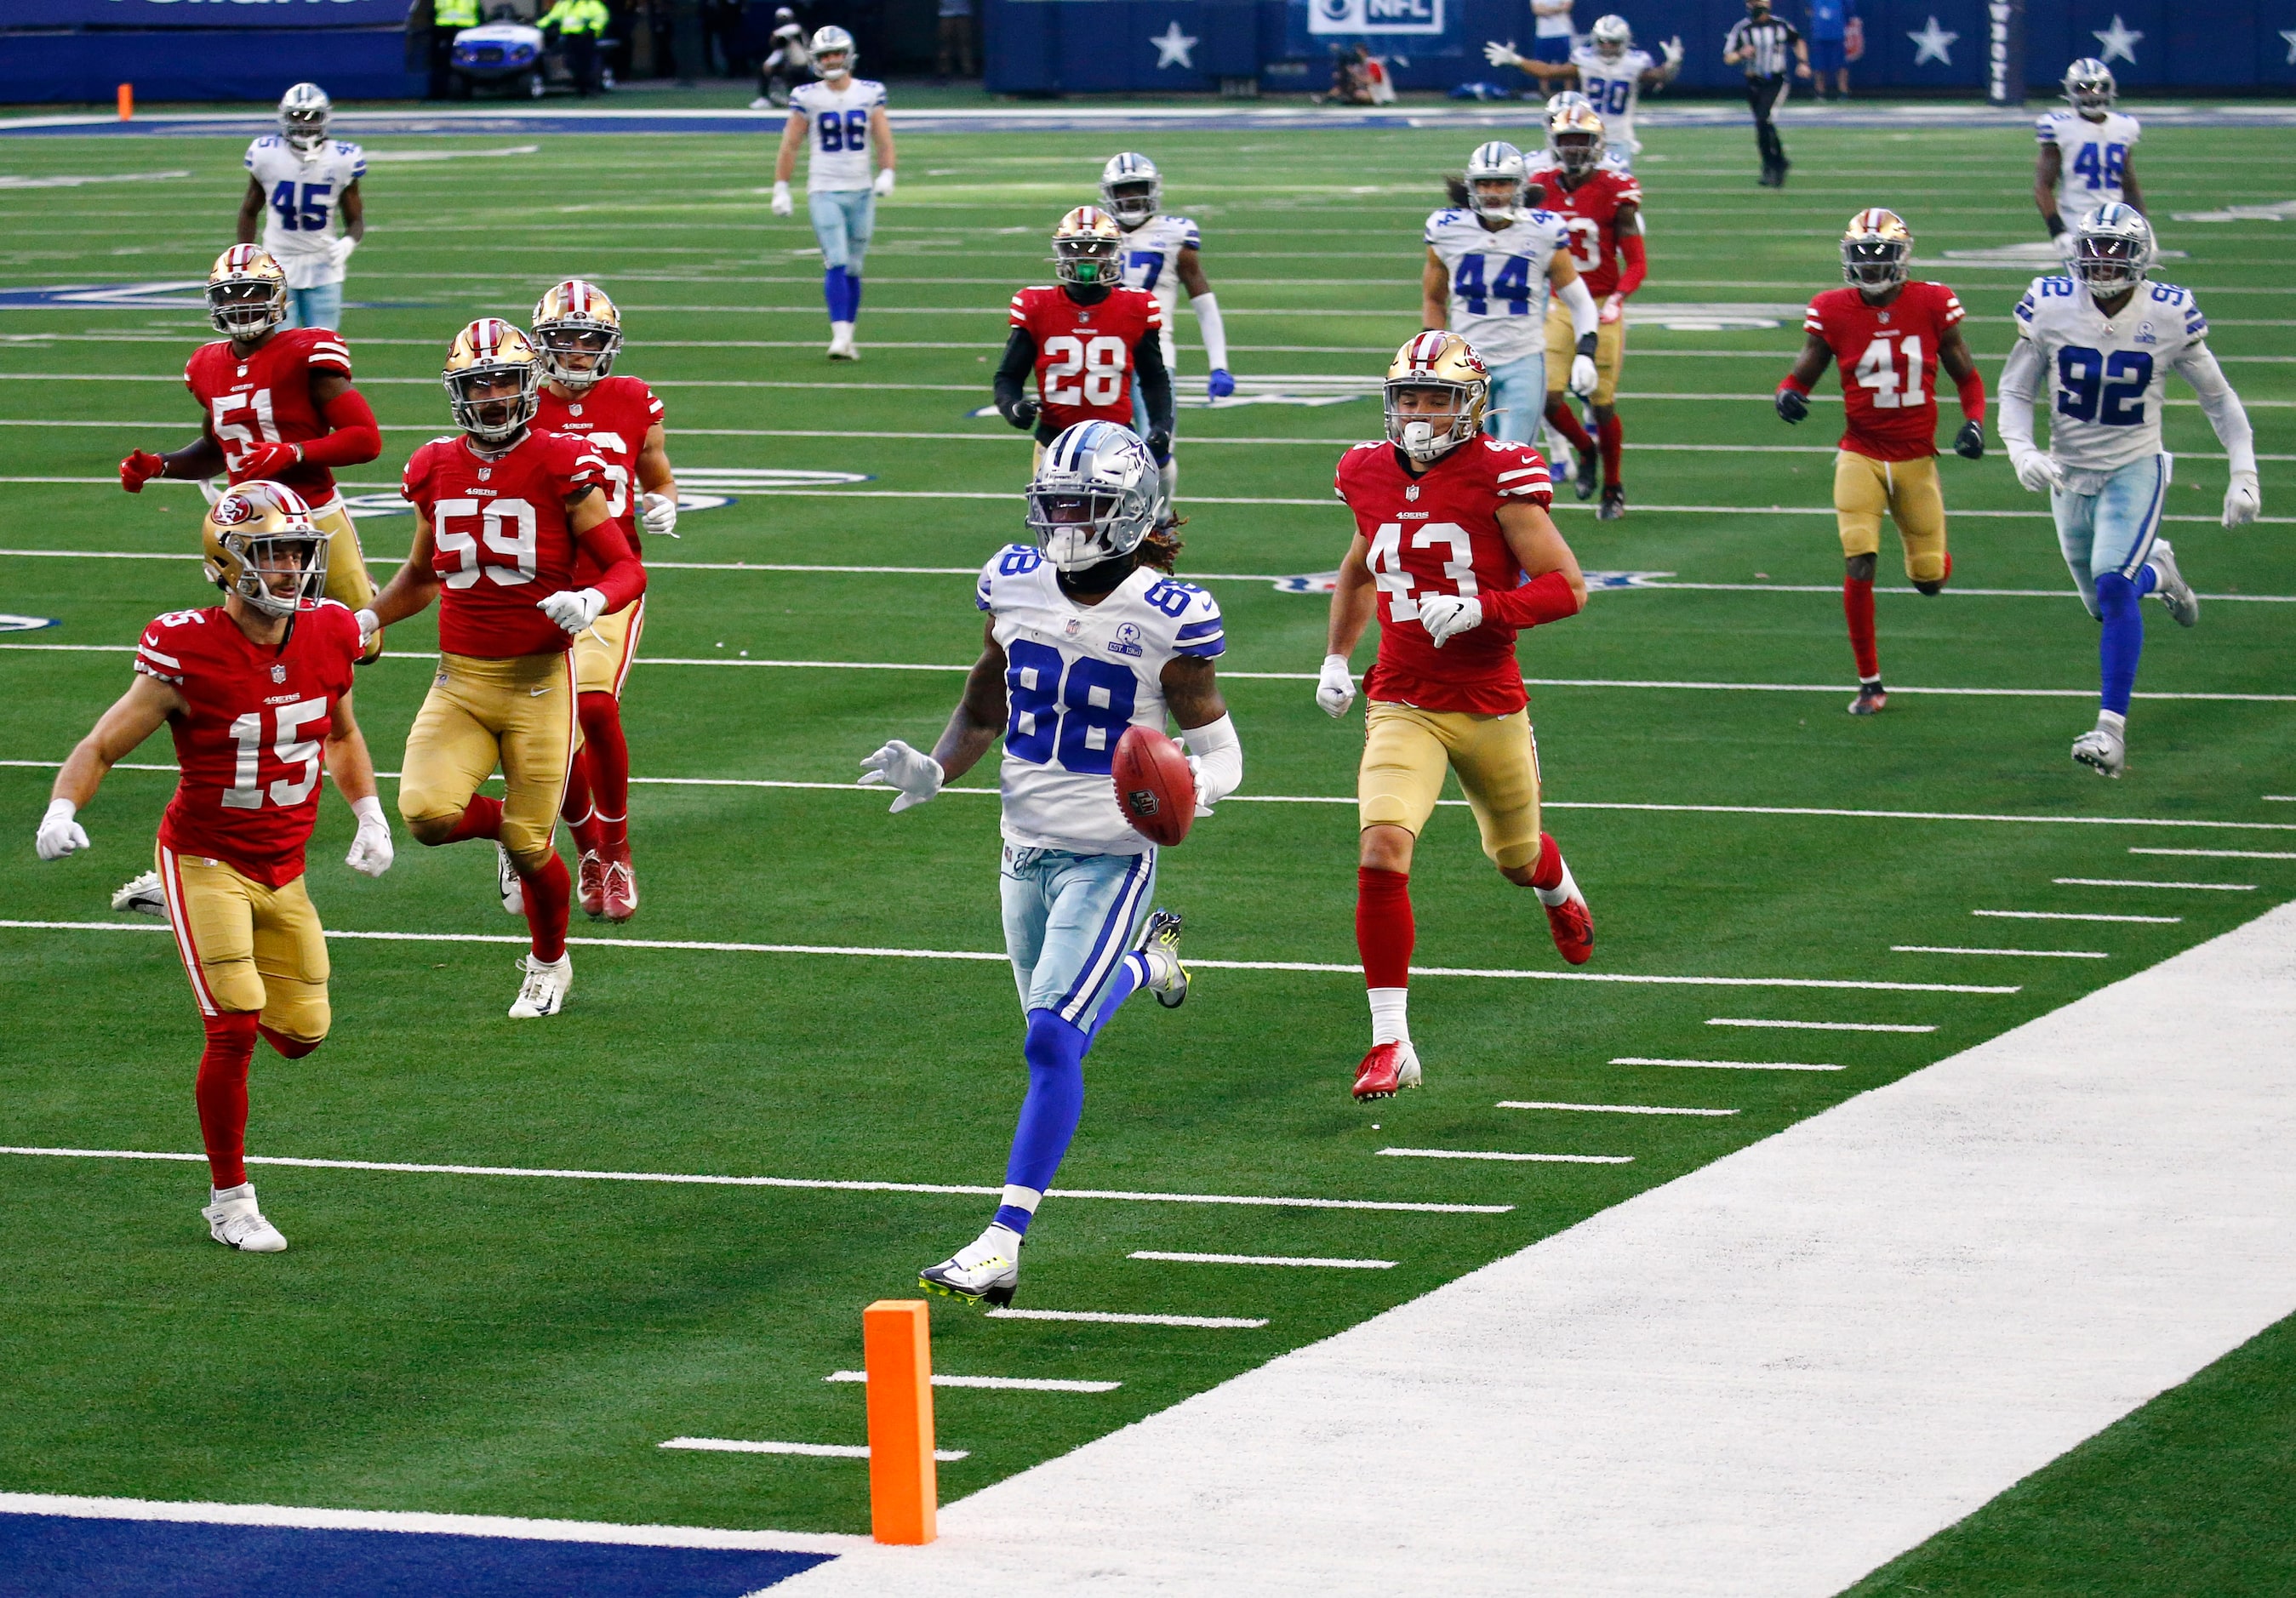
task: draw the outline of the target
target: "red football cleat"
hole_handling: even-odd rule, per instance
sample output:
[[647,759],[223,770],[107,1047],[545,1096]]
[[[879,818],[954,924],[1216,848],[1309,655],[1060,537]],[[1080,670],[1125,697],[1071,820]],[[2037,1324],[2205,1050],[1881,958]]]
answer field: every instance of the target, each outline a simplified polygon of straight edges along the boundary
[[578,869],[577,895],[578,906],[586,914],[594,919],[601,918],[605,913],[604,897],[605,861],[597,850],[585,850],[580,854]]
[[1357,1102],[1393,1097],[1399,1090],[1421,1086],[1422,1070],[1412,1045],[1406,1042],[1374,1045],[1359,1066],[1352,1093]]
[[1575,966],[1586,963],[1591,959],[1594,944],[1594,928],[1589,907],[1574,887],[1571,897],[1558,906],[1545,906],[1555,946],[1566,962]]
[[638,907],[639,897],[628,854],[627,844],[611,846],[611,855],[604,864],[603,873],[603,916],[610,922],[622,923],[634,916]]

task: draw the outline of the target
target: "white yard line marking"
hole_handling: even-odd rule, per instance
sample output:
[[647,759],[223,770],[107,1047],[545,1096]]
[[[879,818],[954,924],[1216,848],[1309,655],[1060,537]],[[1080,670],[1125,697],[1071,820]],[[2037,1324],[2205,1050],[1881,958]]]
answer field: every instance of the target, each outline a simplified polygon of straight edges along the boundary
[[1135,1259],[1181,1263],[1207,1263],[1289,1267],[1311,1267],[1352,1269],[1393,1269],[1398,1261],[1367,1258],[1267,1256],[1143,1250],[1135,1250],[1127,1257]]
[[2075,877],[2059,877],[2052,880],[2058,885],[2068,885],[2186,890],[2255,891],[2257,884],[2221,883],[2138,880],[2095,879]]
[[1445,1160],[1605,1165],[1620,1165],[1633,1162],[1634,1157],[1479,1151],[1465,1151],[1404,1147],[1387,1147],[1376,1151],[1382,1156]]
[[1723,1027],[1837,1031],[1931,1034],[1939,1028],[1934,1025],[1808,1021],[1793,1020],[1726,1018],[1711,1018],[1704,1024]]
[[[1742,1070],[1783,1070],[1809,1072],[1840,1071],[1845,1068],[1838,1064],[1796,1062],[1759,1062],[1644,1057],[1615,1057],[1608,1062],[1613,1065],[1629,1065],[1688,1069],[1711,1069]],[[1736,1022],[1712,1021],[1708,1024],[1774,1025],[1792,1023]]]
[[[585,1169],[497,1167],[249,1155],[248,1163],[286,1168],[355,1170],[383,1173],[537,1178],[828,1191],[874,1192],[980,1196],[1002,1194],[1002,1187],[955,1184],[687,1174],[619,1172]],[[1510,1205],[1461,1205],[1403,1201],[1054,1189],[1054,1197],[1124,1201],[1453,1214],[1501,1214],[1512,1211]],[[203,1153],[0,1145],[0,1155],[195,1163],[206,1160]]]
[[2191,848],[2148,848],[2132,846],[2127,851],[2134,855],[2272,860],[2296,860],[2296,852],[2282,851],[2256,851]]
[[[1097,1393],[1117,1390],[1124,1384],[1117,1381],[1102,1381],[955,1375],[935,1373],[931,1378],[932,1386],[959,1389]],[[824,1382],[865,1384],[868,1374],[864,1371],[838,1371],[824,1378]]]
[[2004,956],[2013,957],[2103,959],[2112,957],[2108,952],[1934,946],[1890,946],[1890,952],[1956,955]]
[[1260,1329],[1269,1324],[1266,1318],[1257,1318],[1073,1311],[998,1307],[987,1310],[988,1318],[1221,1329]]
[[[766,1440],[747,1440],[682,1437],[662,1441],[658,1446],[664,1449],[793,1455],[865,1460],[870,1457],[870,1448],[865,1445],[830,1445]],[[947,1463],[969,1457],[969,1451],[935,1449],[934,1459]]]
[[1663,1115],[1717,1118],[1734,1116],[1741,1112],[1736,1109],[1691,1108],[1597,1104],[1551,1102],[1501,1101],[1494,1107],[1511,1110],[1597,1112],[1639,1115]]
[[2087,913],[2071,913],[1988,909],[1978,909],[1972,912],[1972,916],[2002,919],[2161,924],[2180,924],[2183,917]]

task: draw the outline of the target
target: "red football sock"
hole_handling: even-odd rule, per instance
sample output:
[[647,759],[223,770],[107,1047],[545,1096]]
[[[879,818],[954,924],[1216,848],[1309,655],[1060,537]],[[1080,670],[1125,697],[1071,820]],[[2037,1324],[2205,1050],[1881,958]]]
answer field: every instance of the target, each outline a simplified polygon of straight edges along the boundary
[[1594,451],[1596,447],[1595,441],[1572,411],[1567,399],[1550,400],[1546,412],[1546,419],[1576,451],[1582,455]]
[[1536,889],[1552,890],[1559,887],[1562,880],[1564,867],[1559,847],[1550,835],[1543,832],[1539,835],[1540,851],[1534,867],[1530,885]]
[[523,893],[524,912],[529,926],[532,951],[537,958],[554,963],[564,956],[572,883],[564,862],[554,850],[540,871],[519,867]]
[[1603,463],[1603,480],[1606,487],[1618,487],[1620,483],[1620,460],[1623,444],[1623,429],[1620,420],[1614,413],[1600,422],[1600,447]]
[[576,751],[570,763],[565,795],[562,802],[561,816],[567,824],[578,851],[585,854],[599,851],[603,840],[595,810],[589,771],[589,750],[586,746]]
[[501,801],[484,795],[472,795],[452,832],[445,841],[455,842],[475,839],[495,840],[498,837],[503,808]]
[[1367,988],[1406,987],[1410,960],[1415,938],[1415,927],[1408,890],[1408,873],[1359,866],[1357,937]]
[[248,1079],[259,1019],[255,1012],[226,1012],[203,1018],[207,1039],[195,1080],[195,1099],[213,1186],[218,1190],[238,1186],[248,1180],[244,1165],[244,1139],[249,1110]]
[[305,1057],[317,1049],[324,1039],[308,1040],[294,1038],[266,1026],[258,1026],[259,1034],[284,1058],[291,1060]]
[[1874,680],[1880,676],[1875,632],[1874,586],[1872,580],[1845,577],[1843,586],[1843,609],[1860,681]]
[[626,843],[628,802],[629,756],[616,699],[610,692],[594,692],[580,695],[578,709],[583,729],[594,803],[602,837],[609,847]]

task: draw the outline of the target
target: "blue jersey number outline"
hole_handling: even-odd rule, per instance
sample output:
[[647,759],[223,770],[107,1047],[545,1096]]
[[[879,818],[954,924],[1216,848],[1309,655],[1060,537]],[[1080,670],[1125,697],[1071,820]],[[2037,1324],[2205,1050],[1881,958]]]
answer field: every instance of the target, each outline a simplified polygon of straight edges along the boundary
[[[1116,744],[1130,723],[1136,701],[1137,682],[1131,670],[1086,655],[1068,662],[1058,649],[1029,640],[1015,639],[1007,647],[1006,688],[1010,709],[1004,745],[1008,755],[1029,764],[1046,765],[1057,755],[1062,768],[1071,773],[1104,775],[1111,772]],[[1100,748],[1093,748],[1087,740],[1095,728],[1103,733]],[[1093,702],[1095,689],[1106,697],[1104,705]]]

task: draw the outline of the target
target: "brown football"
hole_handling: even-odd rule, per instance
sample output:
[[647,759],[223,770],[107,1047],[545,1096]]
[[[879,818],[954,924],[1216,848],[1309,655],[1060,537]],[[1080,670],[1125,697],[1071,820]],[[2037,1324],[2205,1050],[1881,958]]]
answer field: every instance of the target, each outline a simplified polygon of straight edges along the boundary
[[1121,735],[1113,756],[1112,775],[1117,800],[1131,826],[1158,845],[1168,847],[1181,843],[1192,825],[1195,807],[1195,782],[1180,745],[1160,731],[1143,725],[1132,725]]

